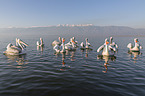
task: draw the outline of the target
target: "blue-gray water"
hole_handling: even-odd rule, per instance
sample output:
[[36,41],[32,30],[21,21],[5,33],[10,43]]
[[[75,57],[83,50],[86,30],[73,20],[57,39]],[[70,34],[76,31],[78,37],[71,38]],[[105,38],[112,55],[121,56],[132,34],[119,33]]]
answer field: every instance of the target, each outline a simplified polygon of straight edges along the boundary
[[[89,34],[91,35],[83,34],[73,34],[69,33],[65,34],[52,34],[46,33],[41,30],[37,32],[32,32],[30,29],[29,32],[15,32],[10,29],[6,32],[2,30],[0,34],[1,34],[0,43],[1,44],[0,49],[0,96],[105,96],[103,95],[112,96],[141,96],[145,95],[145,73],[144,75],[145,69],[145,49],[142,49],[141,52],[143,54],[137,55],[135,59],[133,54],[128,54],[127,44],[130,42],[133,43],[133,39],[137,36],[131,37],[133,36],[126,37],[120,36],[114,36],[114,41],[119,45],[119,49],[116,55],[116,59],[110,57],[107,66],[107,70],[106,68],[104,59],[98,59],[97,57],[98,53],[96,51],[97,48],[104,43],[105,38],[110,36],[103,36],[101,37],[96,34]],[[89,41],[93,46],[93,51],[83,52],[78,48],[75,52],[70,52],[64,56],[61,54],[55,56],[53,49],[51,45],[52,41],[57,39],[59,35],[60,36],[66,38],[66,42],[68,42],[70,37],[75,36],[77,41],[80,43],[87,37]],[[12,43],[15,44],[15,37],[20,38],[24,41],[30,45],[27,48],[27,54],[23,56],[7,56],[3,55],[3,51],[5,51],[8,43]],[[45,46],[42,51],[37,49],[36,44],[36,40],[37,42],[41,36],[44,40]],[[145,37],[137,37],[140,43],[144,48],[145,41]],[[107,60],[109,58],[104,58]]]

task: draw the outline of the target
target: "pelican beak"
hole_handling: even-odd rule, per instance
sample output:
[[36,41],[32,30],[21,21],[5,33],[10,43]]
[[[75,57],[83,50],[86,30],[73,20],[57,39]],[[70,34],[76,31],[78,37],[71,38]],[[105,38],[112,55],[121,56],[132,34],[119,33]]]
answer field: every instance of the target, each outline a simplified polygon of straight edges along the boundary
[[63,44],[65,41],[65,39],[63,39]]
[[138,42],[136,39],[136,44]]
[[76,44],[73,40],[71,41],[75,44]]
[[107,42],[106,40],[106,44],[109,44],[108,40]]
[[24,42],[21,40],[20,39],[20,43],[25,44],[23,45],[30,46]]

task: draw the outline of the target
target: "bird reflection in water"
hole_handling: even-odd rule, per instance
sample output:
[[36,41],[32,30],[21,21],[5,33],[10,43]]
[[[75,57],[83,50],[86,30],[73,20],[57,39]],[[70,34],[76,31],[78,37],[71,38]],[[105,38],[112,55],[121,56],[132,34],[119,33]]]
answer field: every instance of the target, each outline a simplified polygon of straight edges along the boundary
[[65,63],[65,53],[62,53],[62,67],[59,69],[62,71],[66,71],[65,66],[66,68]]
[[74,59],[76,50],[71,51],[67,50],[66,51],[65,55],[68,55],[66,56],[70,55],[70,59],[71,61],[75,61],[77,59]]
[[[89,48],[87,49],[81,49],[81,51],[82,53],[85,52],[85,57],[88,57],[88,53],[94,49]],[[82,55],[83,55],[84,54],[82,54]]]
[[37,46],[37,51],[41,51],[41,54],[43,54],[44,48],[44,46]]
[[66,67],[65,66],[65,60],[64,62],[65,58],[65,53],[63,53],[62,56],[62,66]]
[[71,61],[75,61],[77,59],[74,59],[75,53],[75,51],[71,51],[70,54],[71,54],[70,58],[71,56]]
[[104,65],[105,69],[106,70],[101,72],[107,73],[108,69],[108,68],[109,62],[108,64],[109,60],[114,61],[115,61],[116,57],[117,56],[112,55],[114,56],[109,56],[97,55],[97,59],[100,59],[105,61]]
[[[134,58],[134,62],[135,64],[138,59],[137,57],[140,55],[142,55],[142,53],[140,52],[136,52],[128,51],[128,53],[133,60]],[[133,57],[132,58],[132,56],[133,56]]]
[[88,49],[90,48],[86,49],[86,53],[85,57],[88,57],[88,53],[94,49]]
[[60,53],[62,54],[59,53],[60,54],[56,53],[55,54],[57,58],[61,56],[62,55],[62,60],[61,64],[62,64],[60,68],[60,71],[66,71],[67,68],[70,68],[70,66],[66,66],[65,64],[66,64],[65,60],[66,56],[66,53]]
[[9,55],[5,55],[8,59],[9,64],[10,63],[15,62],[18,64],[16,65],[12,65],[12,64],[8,66],[11,66],[19,69],[17,70],[19,71],[23,71],[24,68],[26,68],[24,65],[28,64],[26,58],[25,60],[26,56],[27,55],[21,55],[15,56]]

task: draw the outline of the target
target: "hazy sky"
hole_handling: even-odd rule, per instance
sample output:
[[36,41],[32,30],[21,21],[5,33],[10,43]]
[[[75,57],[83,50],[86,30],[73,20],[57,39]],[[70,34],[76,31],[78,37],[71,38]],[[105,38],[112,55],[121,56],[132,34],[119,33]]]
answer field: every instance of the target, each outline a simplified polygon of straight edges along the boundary
[[145,0],[0,0],[0,28],[13,27],[20,27],[41,26],[56,25],[61,24],[93,24],[99,26],[127,26],[135,28],[145,28]]

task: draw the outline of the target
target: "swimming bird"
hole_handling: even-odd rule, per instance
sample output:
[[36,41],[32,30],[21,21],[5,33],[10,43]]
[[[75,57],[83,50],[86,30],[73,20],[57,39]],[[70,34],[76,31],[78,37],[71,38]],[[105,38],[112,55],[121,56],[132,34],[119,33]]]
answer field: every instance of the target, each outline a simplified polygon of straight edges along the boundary
[[53,49],[54,49],[56,53],[65,53],[66,52],[65,47],[65,38],[62,38],[62,44],[59,44],[55,45]]
[[65,49],[71,51],[75,51],[77,47],[76,43],[77,44],[74,40],[76,39],[73,37],[69,39],[71,40],[66,44],[65,45]]
[[83,50],[87,49],[91,50],[93,49],[89,47],[92,45],[88,42],[88,38],[86,38],[85,41],[86,41],[86,45],[85,46],[83,42],[80,44],[81,48],[81,50]]
[[6,48],[8,49],[4,52],[4,54],[11,55],[19,55],[26,54],[26,50],[25,49],[27,45],[28,47],[28,44],[27,44],[21,40],[16,38],[16,45],[12,45],[11,43],[8,44]]
[[52,42],[52,46],[54,46],[58,44],[61,44],[62,43],[61,40],[62,42],[61,37],[59,37],[57,42],[57,40],[55,40]]
[[93,46],[88,42],[88,38],[84,39],[86,40],[86,44],[85,48],[87,49],[91,49],[90,46]]
[[[107,56],[114,56],[114,53],[116,50],[115,51],[113,47],[112,49],[112,47],[108,45],[109,43],[106,37],[105,42],[105,43],[97,49],[97,52],[101,52],[99,51],[103,50],[102,53],[102,55]],[[113,50],[114,52],[112,52]],[[112,51],[111,52],[111,50],[112,50]]]
[[74,42],[75,48],[79,47],[78,42],[79,41],[76,41],[75,37],[72,37],[72,39],[75,43]]
[[38,45],[36,46],[40,46],[43,47],[44,45],[43,39],[41,37],[40,39],[40,43],[38,40],[36,44]]
[[128,47],[130,51],[133,52],[139,52],[141,48],[142,49],[144,48],[139,44],[137,43],[139,42],[137,37],[136,39],[135,37],[134,41],[135,45],[134,43],[135,46],[133,48],[133,46],[130,42],[127,46],[127,49]]

